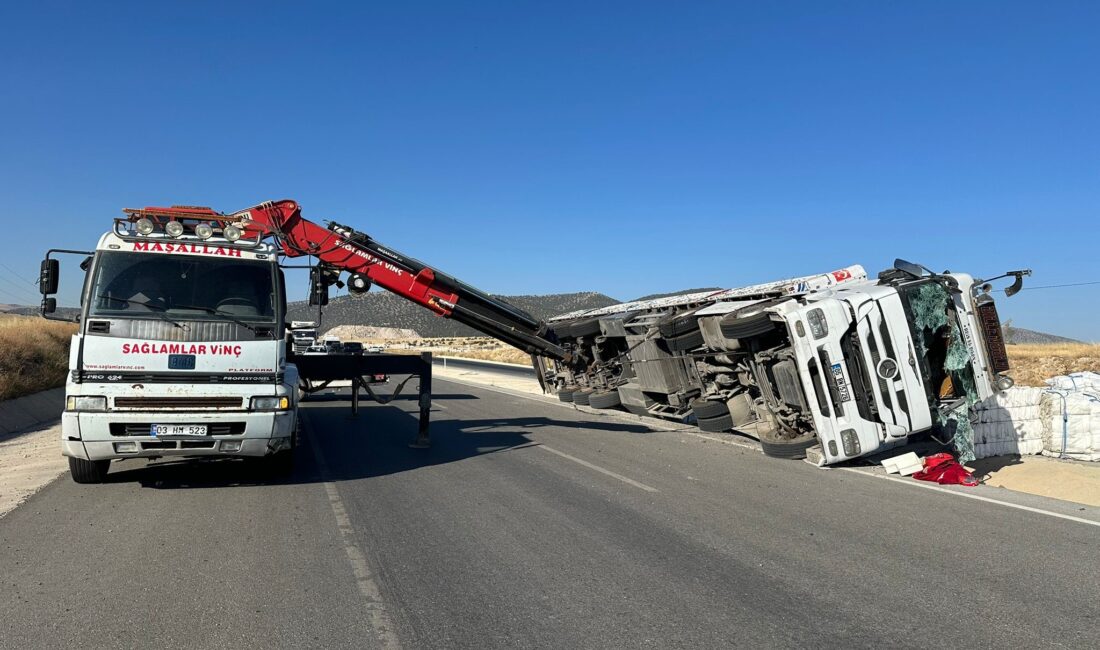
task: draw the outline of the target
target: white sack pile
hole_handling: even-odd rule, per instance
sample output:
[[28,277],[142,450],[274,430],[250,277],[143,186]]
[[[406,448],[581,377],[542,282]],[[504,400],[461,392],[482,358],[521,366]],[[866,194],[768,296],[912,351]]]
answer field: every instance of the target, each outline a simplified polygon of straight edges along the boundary
[[1005,455],[1033,455],[1043,452],[1044,421],[1041,415],[1041,404],[1045,388],[1016,387],[999,393],[974,405],[977,422],[973,425],[975,454],[977,458]]
[[999,393],[975,405],[974,444],[976,458],[982,458],[1001,455],[1019,455],[1042,454],[1054,457],[1100,462],[1100,373],[1074,373],[1046,380],[1049,388],[1017,387]]
[[1043,455],[1090,461],[1100,461],[1100,373],[1082,372],[1053,378],[1045,382],[1051,387],[1044,392],[1041,409],[1044,427],[1043,434]]

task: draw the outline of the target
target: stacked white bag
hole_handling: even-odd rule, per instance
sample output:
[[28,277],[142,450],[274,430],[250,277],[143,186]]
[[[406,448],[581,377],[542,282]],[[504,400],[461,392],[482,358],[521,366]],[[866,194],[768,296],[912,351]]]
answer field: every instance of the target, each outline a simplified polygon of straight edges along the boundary
[[1100,461],[1100,373],[1082,372],[1053,378],[1045,382],[1051,387],[1045,390],[1041,407],[1041,414],[1043,421],[1043,455],[1091,461]]
[[975,456],[981,458],[1004,455],[1028,455],[1041,453],[1044,449],[1044,421],[1041,411],[1045,388],[1015,387],[998,393],[974,405],[977,422],[973,424]]

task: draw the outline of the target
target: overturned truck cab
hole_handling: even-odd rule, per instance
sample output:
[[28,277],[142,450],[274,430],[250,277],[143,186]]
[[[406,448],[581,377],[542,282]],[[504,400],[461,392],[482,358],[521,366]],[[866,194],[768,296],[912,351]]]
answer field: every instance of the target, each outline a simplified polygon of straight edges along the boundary
[[[706,431],[736,430],[758,438],[766,455],[799,459],[810,453],[820,466],[878,453],[903,444],[915,433],[930,432],[937,440],[952,445],[963,461],[973,457],[969,414],[971,405],[1011,386],[1006,352],[990,284],[961,273],[937,273],[900,260],[871,281],[858,265],[827,274],[711,294],[686,296],[674,304],[661,304],[641,315],[632,304],[626,322],[650,324],[635,331],[637,343],[629,340],[616,384],[621,403],[630,410],[640,379],[660,368],[675,366],[683,377],[674,394],[647,393],[645,409],[660,415],[675,409],[677,416],[687,413]],[[564,390],[584,390],[569,383],[599,383],[595,372],[586,377],[566,376]],[[1026,270],[1004,274],[1017,280],[1005,293],[1010,296],[1020,289]],[[601,314],[605,335],[592,340],[608,348],[610,314]],[[585,346],[585,338],[575,336],[569,345]]]

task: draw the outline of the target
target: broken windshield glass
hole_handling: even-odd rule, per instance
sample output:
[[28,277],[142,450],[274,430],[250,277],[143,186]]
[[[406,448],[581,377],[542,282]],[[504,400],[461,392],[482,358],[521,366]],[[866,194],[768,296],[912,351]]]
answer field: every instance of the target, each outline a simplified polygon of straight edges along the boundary
[[946,287],[936,281],[926,281],[916,284],[900,287],[899,291],[912,317],[910,326],[921,363],[921,368],[934,419],[939,429],[949,437],[960,461],[967,462],[974,459],[973,433],[969,416],[970,408],[978,399],[969,352],[962,338],[951,297]]

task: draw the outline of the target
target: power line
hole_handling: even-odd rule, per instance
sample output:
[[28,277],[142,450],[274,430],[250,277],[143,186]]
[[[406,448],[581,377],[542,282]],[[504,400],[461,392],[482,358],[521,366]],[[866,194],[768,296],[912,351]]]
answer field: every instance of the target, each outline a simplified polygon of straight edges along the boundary
[[19,273],[4,263],[0,262],[0,267],[6,270],[12,274],[21,281],[26,283],[32,286],[35,286],[35,282],[28,280]]
[[33,296],[37,292],[25,288],[21,285],[18,285],[6,278],[0,276],[0,281],[5,282],[0,287],[5,289],[6,293],[19,296],[21,300],[29,300],[32,302],[37,302],[38,297],[28,298],[28,296]]
[[29,300],[25,297],[21,297],[10,291],[0,286],[0,292],[12,297],[19,304],[26,304],[28,303],[32,305],[36,304],[39,301],[35,300]]
[[34,295],[39,293],[37,287],[32,284],[30,289],[25,285],[14,281],[6,276],[0,275],[0,281],[3,285],[8,287],[9,292],[13,292],[30,295]]
[[1090,281],[1086,282],[1049,285],[1044,285],[1031,287],[1027,286],[1023,287],[1021,291],[1045,289],[1061,288],[1082,286],[1095,285],[1100,284],[1100,281]]

